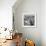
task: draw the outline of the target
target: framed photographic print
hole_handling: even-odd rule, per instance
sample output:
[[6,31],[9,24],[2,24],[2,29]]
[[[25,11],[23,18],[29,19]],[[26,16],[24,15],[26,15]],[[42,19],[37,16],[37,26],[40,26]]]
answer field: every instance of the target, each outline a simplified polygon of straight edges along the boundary
[[22,19],[22,23],[23,27],[36,27],[36,14],[23,14]]

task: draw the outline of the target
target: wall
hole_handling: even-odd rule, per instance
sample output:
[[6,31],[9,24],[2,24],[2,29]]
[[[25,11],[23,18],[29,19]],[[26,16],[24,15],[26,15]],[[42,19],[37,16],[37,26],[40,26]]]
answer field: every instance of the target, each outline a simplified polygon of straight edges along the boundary
[[[21,4],[17,6],[17,9],[15,5],[14,5],[13,9],[15,22],[15,28],[19,31],[17,32],[22,32],[23,34],[24,39],[27,39],[25,38],[29,39],[34,40],[36,45],[37,46],[41,46],[41,0],[23,0],[23,2],[21,2]],[[22,27],[22,19],[23,13],[36,13],[37,15],[36,16],[37,18],[36,23],[37,21],[37,26],[32,28],[33,27]],[[43,21],[42,20],[42,22],[43,22]]]
[[13,4],[17,1],[15,0],[0,0],[0,27],[6,27],[10,29],[12,28],[12,8]]
[[46,46],[46,0],[42,0],[41,3],[41,23],[40,21],[41,25],[41,34],[42,46]]

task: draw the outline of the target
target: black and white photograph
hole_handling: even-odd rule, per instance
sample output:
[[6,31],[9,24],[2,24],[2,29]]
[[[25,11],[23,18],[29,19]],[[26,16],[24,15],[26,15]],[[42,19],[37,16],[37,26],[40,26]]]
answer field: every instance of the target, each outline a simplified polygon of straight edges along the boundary
[[24,15],[23,18],[23,23],[24,27],[35,27],[36,25],[36,16],[33,14],[29,15]]

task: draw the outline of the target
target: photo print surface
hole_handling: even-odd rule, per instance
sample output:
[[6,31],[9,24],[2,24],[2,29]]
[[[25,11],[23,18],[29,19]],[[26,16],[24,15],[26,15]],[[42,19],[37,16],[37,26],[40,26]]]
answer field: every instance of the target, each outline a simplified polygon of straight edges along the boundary
[[24,23],[23,21],[24,28],[25,27],[35,27],[36,25],[36,19],[35,15],[24,15],[23,18]]

